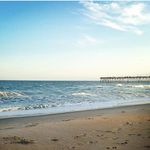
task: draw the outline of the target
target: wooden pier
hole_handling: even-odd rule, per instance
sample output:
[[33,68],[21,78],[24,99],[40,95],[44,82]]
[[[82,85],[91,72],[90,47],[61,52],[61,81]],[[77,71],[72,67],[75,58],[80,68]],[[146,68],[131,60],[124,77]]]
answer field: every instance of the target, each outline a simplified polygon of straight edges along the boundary
[[113,76],[111,77],[100,77],[100,81],[106,82],[119,81],[150,81],[150,76],[121,76],[117,77]]

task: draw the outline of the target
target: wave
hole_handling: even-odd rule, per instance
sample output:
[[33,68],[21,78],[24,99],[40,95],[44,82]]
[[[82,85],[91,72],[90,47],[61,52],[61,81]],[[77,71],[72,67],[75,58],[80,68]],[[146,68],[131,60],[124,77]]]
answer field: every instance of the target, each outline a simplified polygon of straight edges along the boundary
[[[35,105],[29,105],[23,108],[23,110],[37,109],[46,108],[50,107],[49,106],[48,104],[37,104]],[[55,105],[51,105],[51,107],[57,107]]]
[[[0,108],[0,112],[7,112],[11,111],[24,110],[31,110],[38,109],[47,108],[50,106],[47,104],[38,104],[34,105],[30,105],[23,107],[12,106],[10,107],[4,108]],[[56,107],[56,105],[51,105],[51,107]]]
[[150,87],[150,85],[130,85],[130,87],[137,88],[144,88],[149,89]]
[[0,112],[4,112],[13,111],[20,110],[22,108],[18,107],[14,106],[14,107],[0,108]]
[[79,92],[77,93],[73,93],[72,96],[92,96],[94,94],[83,92]]
[[28,96],[20,92],[6,91],[0,91],[0,97],[6,97],[4,98],[11,97],[26,97]]
[[122,87],[124,85],[120,84],[116,84],[116,86]]

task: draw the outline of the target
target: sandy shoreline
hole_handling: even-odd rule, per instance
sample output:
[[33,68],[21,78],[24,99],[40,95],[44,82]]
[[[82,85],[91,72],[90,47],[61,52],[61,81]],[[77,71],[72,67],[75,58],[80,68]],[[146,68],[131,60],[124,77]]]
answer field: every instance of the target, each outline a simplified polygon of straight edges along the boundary
[[89,150],[114,149],[127,150],[134,150],[134,149],[138,150],[150,149],[150,104],[145,104],[147,105],[128,106],[117,108],[112,108],[96,110],[92,110],[79,112],[50,115],[32,117],[16,118],[4,119],[0,119],[0,150],[8,150],[6,149],[15,150],[35,150],[42,150],[40,149],[49,150],[59,150],[63,149],[70,150],[68,149]]

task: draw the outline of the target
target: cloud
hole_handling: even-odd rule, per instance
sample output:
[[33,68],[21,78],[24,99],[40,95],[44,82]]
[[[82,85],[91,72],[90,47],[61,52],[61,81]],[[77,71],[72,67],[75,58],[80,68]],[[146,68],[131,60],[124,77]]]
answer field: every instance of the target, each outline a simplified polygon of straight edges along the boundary
[[82,12],[83,14],[92,20],[95,24],[104,26],[117,30],[127,32],[132,32],[139,35],[143,34],[143,30],[141,28],[142,25],[150,23],[150,12],[146,8],[148,4],[149,3],[139,2],[103,2],[85,1],[81,1],[80,3],[82,4],[84,8]]
[[99,39],[89,35],[85,34],[83,35],[78,39],[77,44],[78,46],[82,47],[91,46],[95,46],[99,44],[103,43],[103,41]]

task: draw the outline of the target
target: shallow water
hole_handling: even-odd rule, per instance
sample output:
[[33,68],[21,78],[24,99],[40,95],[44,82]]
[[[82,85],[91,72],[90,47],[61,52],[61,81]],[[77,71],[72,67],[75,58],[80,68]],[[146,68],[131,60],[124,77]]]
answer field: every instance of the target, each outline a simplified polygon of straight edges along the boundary
[[138,104],[150,103],[150,81],[132,82],[114,82],[104,83],[97,81],[0,81],[0,117],[6,117],[30,115],[34,115],[52,113],[56,113],[74,111],[92,109],[102,108],[113,107]]

